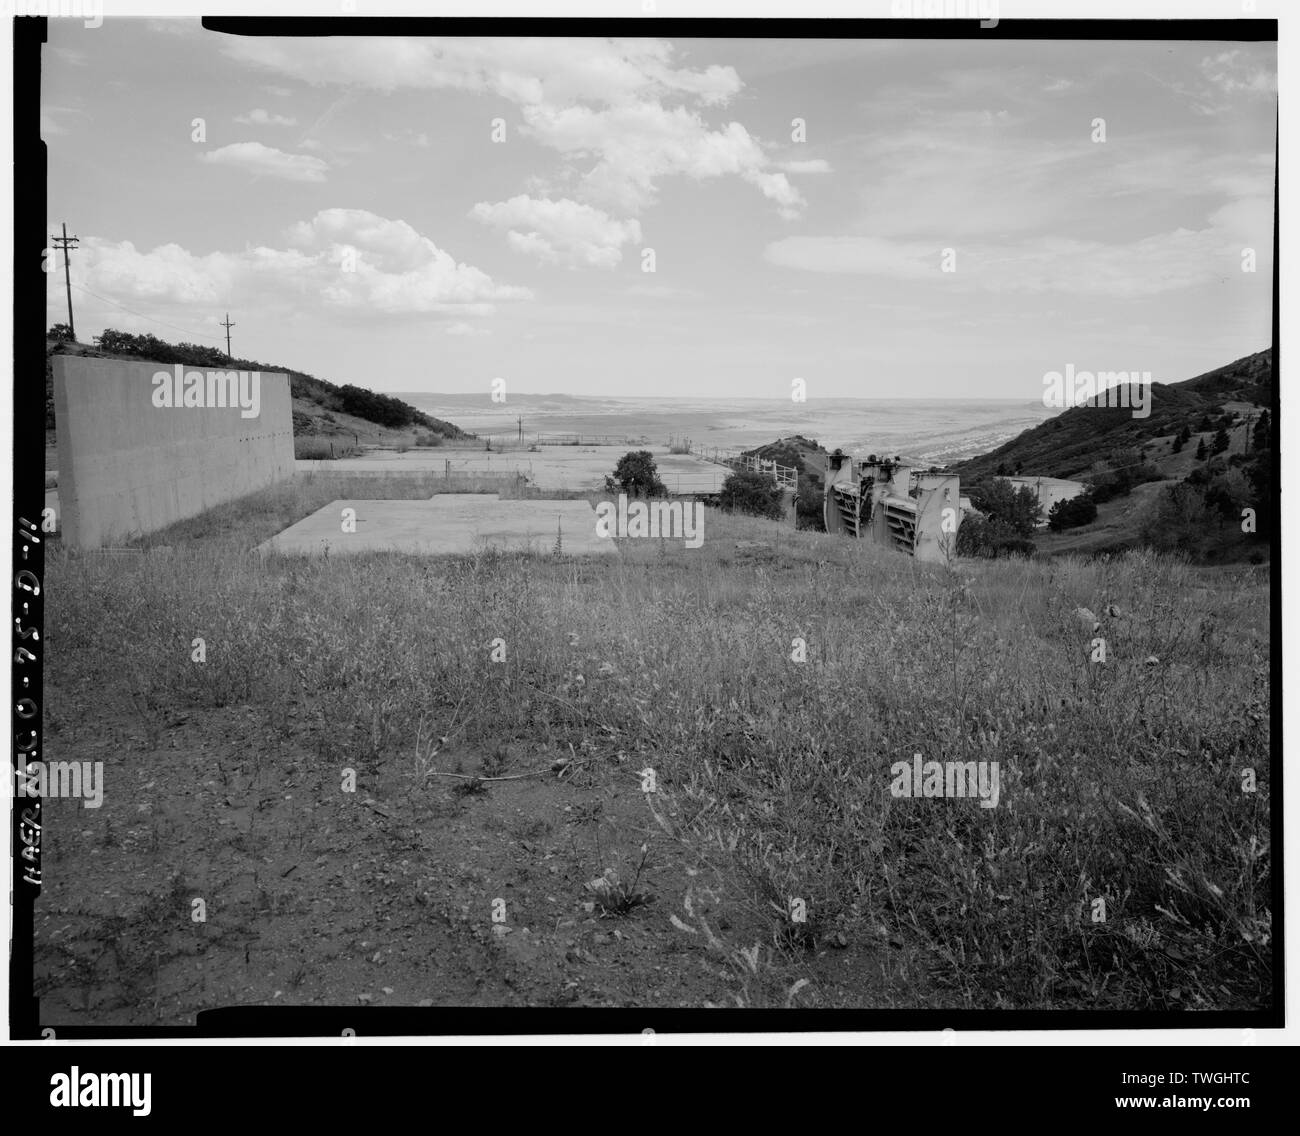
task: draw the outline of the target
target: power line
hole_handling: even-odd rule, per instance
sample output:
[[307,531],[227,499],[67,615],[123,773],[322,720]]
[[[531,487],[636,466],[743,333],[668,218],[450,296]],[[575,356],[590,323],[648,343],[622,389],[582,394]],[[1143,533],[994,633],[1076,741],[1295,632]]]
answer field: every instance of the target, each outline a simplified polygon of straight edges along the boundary
[[149,322],[178,331],[190,336],[220,342],[221,337],[198,333],[161,321],[128,308],[104,297],[79,284],[74,286],[78,290],[92,296],[109,305],[127,313],[134,315]]

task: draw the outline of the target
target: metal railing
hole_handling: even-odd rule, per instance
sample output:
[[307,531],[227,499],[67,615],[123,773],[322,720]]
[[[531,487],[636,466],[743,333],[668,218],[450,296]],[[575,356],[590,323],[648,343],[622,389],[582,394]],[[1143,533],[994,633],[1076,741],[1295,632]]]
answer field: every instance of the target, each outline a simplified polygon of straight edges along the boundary
[[797,469],[735,449],[700,447],[689,439],[670,438],[669,447],[714,463],[771,477],[780,488],[797,492],[798,480]]
[[782,465],[772,460],[763,459],[753,455],[743,455],[725,463],[735,468],[770,476],[780,488],[797,492],[798,472],[795,468]]

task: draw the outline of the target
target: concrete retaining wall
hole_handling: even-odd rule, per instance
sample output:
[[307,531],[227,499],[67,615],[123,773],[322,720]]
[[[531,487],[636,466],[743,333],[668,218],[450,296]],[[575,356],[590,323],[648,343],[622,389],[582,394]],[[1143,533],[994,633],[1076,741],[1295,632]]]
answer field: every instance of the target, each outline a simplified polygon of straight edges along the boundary
[[[249,417],[230,384],[209,377],[224,374],[213,369],[183,367],[178,389],[175,365],[57,355],[53,361],[62,540],[74,548],[97,548],[150,532],[263,488],[294,473],[291,397],[286,374],[244,371],[241,395],[251,395],[256,374],[257,414]],[[188,388],[204,405],[163,405]],[[167,376],[167,384],[154,381],[157,375]]]

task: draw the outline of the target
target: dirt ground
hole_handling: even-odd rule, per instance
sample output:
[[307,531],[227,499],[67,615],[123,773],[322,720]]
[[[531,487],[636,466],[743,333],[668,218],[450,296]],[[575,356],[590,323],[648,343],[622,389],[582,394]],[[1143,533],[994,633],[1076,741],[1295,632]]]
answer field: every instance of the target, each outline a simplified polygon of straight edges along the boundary
[[[241,1005],[692,1007],[751,1005],[887,1005],[892,970],[915,964],[901,941],[851,942],[841,936],[792,952],[761,939],[761,923],[673,833],[680,825],[670,784],[646,795],[632,758],[574,754],[559,775],[550,768],[559,755],[508,740],[490,754],[445,748],[433,765],[462,777],[429,777],[401,754],[356,771],[355,792],[343,791],[344,769],[323,777],[309,752],[263,750],[257,717],[245,707],[179,712],[152,738],[128,708],[105,705],[100,719],[53,719],[49,731],[50,760],[102,761],[107,790],[99,810],[68,800],[47,800],[44,884],[36,909],[36,984],[46,1025],[189,1025],[202,1009]],[[606,908],[597,881],[609,869],[628,886],[632,906],[620,913]],[[483,773],[519,779],[475,784]],[[66,705],[54,690],[48,704]]]

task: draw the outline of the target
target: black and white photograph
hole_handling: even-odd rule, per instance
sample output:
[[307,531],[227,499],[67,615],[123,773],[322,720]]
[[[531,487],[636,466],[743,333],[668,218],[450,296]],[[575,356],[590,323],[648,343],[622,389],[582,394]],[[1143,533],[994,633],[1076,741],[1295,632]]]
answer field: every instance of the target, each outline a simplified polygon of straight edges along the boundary
[[1224,6],[1223,18],[1016,24],[995,3],[864,7],[862,20],[653,18],[654,3],[584,20],[401,20],[336,4],[296,17],[117,15],[84,5],[16,6],[13,480],[11,1036],[33,1038],[466,1033],[480,1012],[511,1012],[503,1033],[700,1032],[921,1029],[1281,1028],[1280,693],[1277,22]]

